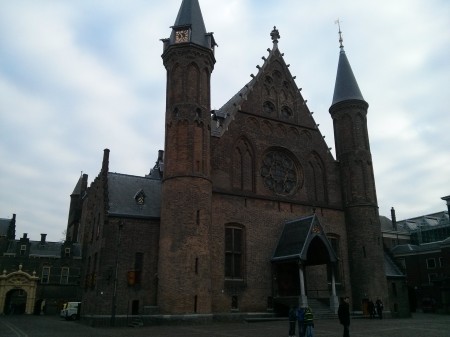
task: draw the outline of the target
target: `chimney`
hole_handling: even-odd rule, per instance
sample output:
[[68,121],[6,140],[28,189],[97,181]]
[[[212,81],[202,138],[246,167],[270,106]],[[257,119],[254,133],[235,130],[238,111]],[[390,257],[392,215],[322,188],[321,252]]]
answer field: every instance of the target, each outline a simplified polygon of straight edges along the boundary
[[445,201],[446,201],[448,212],[450,217],[450,195],[448,196],[440,198]]
[[391,210],[391,217],[392,225],[394,230],[397,231],[397,227],[396,216],[394,207],[392,207]]
[[27,239],[27,233],[23,233],[23,239]]
[[88,183],[88,174],[83,174],[82,179],[81,193],[82,195],[82,197],[85,192],[86,192]]
[[103,159],[101,172],[106,175],[108,173],[109,167],[109,158],[110,150],[108,149],[104,149],[104,154]]
[[40,244],[44,245],[46,241],[46,235],[48,234],[41,234],[41,239]]

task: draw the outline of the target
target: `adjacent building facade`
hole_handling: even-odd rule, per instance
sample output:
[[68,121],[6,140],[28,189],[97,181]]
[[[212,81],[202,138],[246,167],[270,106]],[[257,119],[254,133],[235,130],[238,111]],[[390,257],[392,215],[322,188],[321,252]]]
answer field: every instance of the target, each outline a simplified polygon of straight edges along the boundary
[[[401,238],[409,236],[411,240],[398,240],[397,244],[390,246],[390,254],[407,277],[409,299],[411,310],[450,312],[450,231],[449,210],[397,221],[393,212],[392,226],[395,230],[387,231],[383,229],[383,238],[389,234],[392,238],[394,232]],[[441,198],[447,202],[448,209],[450,196]]]
[[10,219],[0,219],[0,272],[0,314],[58,314],[64,302],[78,300],[82,297],[79,285],[82,265],[80,244],[71,241],[61,242],[50,242],[46,240],[46,234],[41,234],[41,240],[31,240],[25,232],[20,239],[15,239],[16,227],[16,214]]

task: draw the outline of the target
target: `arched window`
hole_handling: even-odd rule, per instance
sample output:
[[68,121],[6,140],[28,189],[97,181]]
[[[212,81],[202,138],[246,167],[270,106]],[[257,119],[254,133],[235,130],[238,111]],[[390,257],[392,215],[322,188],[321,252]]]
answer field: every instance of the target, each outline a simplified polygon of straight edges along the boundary
[[233,187],[240,190],[245,191],[254,191],[254,180],[253,173],[254,175],[253,152],[250,144],[245,138],[241,138],[236,144],[233,154]]
[[243,228],[236,226],[228,225],[225,229],[225,279],[244,279],[244,232]]

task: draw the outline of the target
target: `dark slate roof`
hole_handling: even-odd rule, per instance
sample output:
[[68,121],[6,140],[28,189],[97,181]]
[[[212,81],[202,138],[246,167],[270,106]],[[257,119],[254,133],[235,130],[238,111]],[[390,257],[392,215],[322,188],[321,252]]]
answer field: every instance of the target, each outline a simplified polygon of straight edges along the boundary
[[381,229],[383,231],[395,230],[394,229],[392,225],[392,221],[388,218],[385,216],[379,216],[380,219]]
[[413,231],[430,229],[439,227],[444,226],[450,226],[448,211],[443,211],[441,212],[437,212],[425,215],[407,219],[403,220],[397,222],[398,227],[400,227],[408,231]]
[[435,251],[439,251],[444,246],[448,246],[450,243],[450,238],[444,239],[446,240],[428,243],[424,243],[419,245],[407,244],[394,246],[391,250],[391,253],[396,256],[401,255],[412,255],[418,253],[422,253]]
[[[183,0],[173,27],[174,28],[186,26],[191,28],[191,42],[207,48],[211,48],[211,44],[208,40],[206,29],[200,7],[198,0]],[[175,31],[173,30],[171,34],[170,39],[171,43],[173,43],[175,39]]]
[[79,195],[81,194],[81,190],[83,178],[83,175],[81,175],[72,193],[72,195]]
[[6,237],[8,233],[9,226],[11,221],[11,219],[6,219],[0,218],[0,237],[4,236]]
[[450,246],[450,237],[448,237],[448,238],[442,241],[441,242],[441,247],[442,247],[446,246],[444,247]]
[[61,248],[63,244],[62,242],[46,242],[42,245],[40,241],[30,241],[30,250],[29,254],[30,256],[39,257],[55,257],[60,258],[61,256]]
[[385,271],[386,276],[389,277],[400,277],[404,278],[405,276],[398,266],[395,264],[389,256],[388,254],[384,253]]
[[411,244],[406,244],[402,245],[398,245],[392,248],[391,250],[392,254],[396,255],[403,254],[410,254],[418,252],[420,252],[420,246]]
[[329,258],[333,262],[337,261],[337,257],[328,240],[316,215],[306,217],[286,222],[284,228],[273,256],[272,261],[282,260],[299,259],[303,261],[308,261],[308,251],[309,245],[314,238],[319,237],[325,245],[328,251]]
[[333,105],[340,102],[348,100],[358,100],[365,101],[362,95],[345,52],[342,46],[341,48],[336,78],[335,86],[332,104]]
[[[126,216],[145,218],[160,218],[161,194],[161,180],[148,177],[144,177],[128,175],[116,173],[108,173],[109,208],[109,215]],[[145,196],[145,201],[143,205],[138,204],[135,197],[142,191]]]
[[398,226],[397,224],[397,230],[394,229],[392,223],[392,222],[388,217],[384,216],[379,216],[380,220],[381,227],[381,231],[387,233],[396,233],[400,234],[409,235],[410,233],[401,226]]
[[[64,243],[62,242],[52,242],[46,241],[43,245],[41,241],[29,241],[30,247],[29,256],[33,257],[61,258],[62,250]],[[79,243],[74,243],[67,247],[71,247],[71,256],[77,258],[81,258],[81,247]],[[21,244],[19,240],[15,240],[10,242],[9,246],[6,252],[8,254],[16,254],[16,247]]]

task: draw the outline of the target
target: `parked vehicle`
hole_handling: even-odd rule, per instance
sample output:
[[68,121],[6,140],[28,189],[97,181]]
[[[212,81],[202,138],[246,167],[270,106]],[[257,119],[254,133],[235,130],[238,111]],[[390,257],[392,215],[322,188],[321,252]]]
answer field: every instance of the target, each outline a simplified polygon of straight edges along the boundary
[[63,308],[60,312],[60,317],[64,318],[67,320],[75,320],[80,317],[79,316],[79,311],[81,303],[82,302],[68,302],[64,304]]

